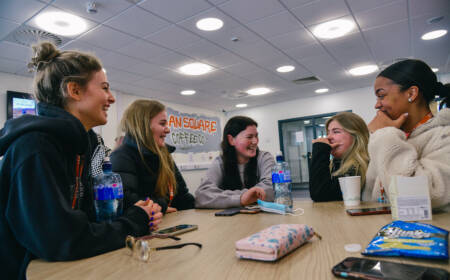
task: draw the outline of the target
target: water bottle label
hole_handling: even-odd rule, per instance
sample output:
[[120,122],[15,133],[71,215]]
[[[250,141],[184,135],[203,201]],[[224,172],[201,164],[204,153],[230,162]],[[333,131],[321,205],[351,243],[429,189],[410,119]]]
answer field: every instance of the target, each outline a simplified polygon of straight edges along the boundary
[[113,187],[113,191],[114,197],[115,199],[119,199],[123,198],[124,194],[123,196],[123,188],[121,184],[114,184],[112,185]]
[[284,172],[280,170],[278,173],[274,172],[272,174],[272,183],[290,183],[291,181],[290,172],[291,171],[287,170]]

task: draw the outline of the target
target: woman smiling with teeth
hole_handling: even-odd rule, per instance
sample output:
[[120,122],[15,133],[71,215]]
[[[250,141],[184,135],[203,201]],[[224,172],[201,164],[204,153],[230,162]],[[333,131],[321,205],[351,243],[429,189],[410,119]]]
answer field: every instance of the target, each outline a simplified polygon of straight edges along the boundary
[[196,208],[224,208],[244,206],[254,203],[259,199],[269,201],[273,201],[274,196],[272,187],[271,174],[271,170],[275,163],[273,157],[270,153],[258,150],[258,140],[257,124],[253,119],[242,116],[235,116],[228,121],[224,129],[223,138],[221,146],[222,150],[222,155],[216,158],[209,169],[206,177],[195,193],[196,197]]

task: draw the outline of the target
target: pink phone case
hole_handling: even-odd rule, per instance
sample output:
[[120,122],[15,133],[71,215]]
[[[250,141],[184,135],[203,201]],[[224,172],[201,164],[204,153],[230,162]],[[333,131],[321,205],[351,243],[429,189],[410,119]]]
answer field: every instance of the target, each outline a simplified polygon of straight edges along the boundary
[[235,246],[236,248],[236,255],[238,258],[268,261],[274,261],[294,250],[313,237],[315,231],[310,227],[303,224],[280,224],[272,226],[236,242]]

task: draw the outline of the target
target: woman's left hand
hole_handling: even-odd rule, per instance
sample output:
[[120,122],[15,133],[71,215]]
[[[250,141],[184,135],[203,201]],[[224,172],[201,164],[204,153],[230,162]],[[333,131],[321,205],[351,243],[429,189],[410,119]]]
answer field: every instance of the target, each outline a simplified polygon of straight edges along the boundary
[[372,121],[368,124],[368,128],[371,133],[372,133],[379,129],[386,127],[392,127],[401,128],[401,127],[406,120],[408,116],[408,113],[405,113],[395,120],[393,120],[385,113],[379,110],[378,110],[376,115]]
[[166,211],[166,215],[168,213],[177,212],[177,209],[172,207],[168,207]]

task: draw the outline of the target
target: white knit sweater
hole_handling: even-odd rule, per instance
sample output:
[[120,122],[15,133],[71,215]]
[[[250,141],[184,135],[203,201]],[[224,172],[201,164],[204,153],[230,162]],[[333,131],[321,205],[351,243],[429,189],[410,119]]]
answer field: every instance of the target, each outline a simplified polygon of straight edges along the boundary
[[413,131],[407,140],[405,134],[402,130],[392,127],[387,127],[378,130],[370,136],[368,149],[369,149],[370,162],[367,173],[366,180],[366,187],[363,194],[363,200],[370,201],[376,200],[380,194],[379,186],[381,182],[387,193],[390,181],[392,175],[411,176],[417,176],[426,175],[428,178],[431,201],[433,208],[445,206],[450,203],[450,109],[443,109],[433,118]]

